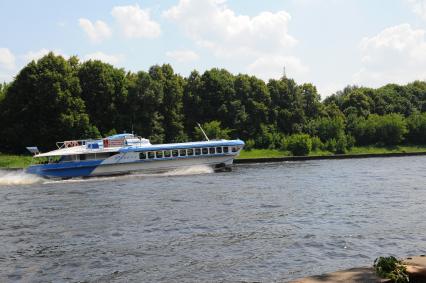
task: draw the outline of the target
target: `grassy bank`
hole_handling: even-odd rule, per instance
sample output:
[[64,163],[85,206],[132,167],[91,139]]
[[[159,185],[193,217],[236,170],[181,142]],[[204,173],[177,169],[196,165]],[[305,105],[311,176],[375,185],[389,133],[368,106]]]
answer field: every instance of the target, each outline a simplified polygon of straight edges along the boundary
[[[375,154],[398,153],[426,152],[426,145],[419,146],[415,145],[409,146],[382,147],[367,146],[359,147],[354,147],[349,151],[345,154],[357,155],[355,154]],[[249,151],[243,150],[238,158],[240,159],[255,158],[265,158],[282,157],[291,156],[291,153],[288,151],[275,150],[265,149],[254,149]],[[335,154],[329,151],[324,151],[318,150],[310,153],[309,156],[321,156],[332,155]]]
[[0,152],[0,168],[22,168],[26,167],[31,163],[32,157],[28,155],[17,155],[1,154]]

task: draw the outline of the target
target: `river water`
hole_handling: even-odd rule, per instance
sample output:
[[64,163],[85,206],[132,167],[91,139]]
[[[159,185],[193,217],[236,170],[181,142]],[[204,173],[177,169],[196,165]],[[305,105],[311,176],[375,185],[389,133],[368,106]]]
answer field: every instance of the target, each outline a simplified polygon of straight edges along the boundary
[[157,175],[138,175],[80,180],[46,181],[26,176],[21,173],[0,172],[0,282],[150,282],[287,281],[295,278],[352,267],[371,265],[376,256],[393,255],[401,257],[426,253],[426,157],[404,157],[343,160],[333,160],[243,165],[235,166],[233,172],[213,173],[207,168],[199,167]]

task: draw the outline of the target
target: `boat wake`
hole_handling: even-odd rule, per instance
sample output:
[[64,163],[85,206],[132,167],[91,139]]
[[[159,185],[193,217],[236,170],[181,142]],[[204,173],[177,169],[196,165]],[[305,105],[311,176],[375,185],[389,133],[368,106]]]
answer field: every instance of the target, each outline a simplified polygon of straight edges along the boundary
[[107,181],[111,181],[120,180],[128,178],[139,178],[162,177],[180,176],[191,175],[206,174],[215,173],[212,167],[204,165],[195,165],[197,166],[192,166],[174,169],[165,172],[159,173],[145,173],[141,172],[121,175],[111,176],[104,176],[85,178],[75,178],[67,180],[44,180],[43,184],[58,183],[73,183],[88,182]]
[[169,171],[160,174],[158,175],[165,176],[171,176],[190,175],[205,174],[214,173],[214,171],[212,167],[204,165],[196,165],[198,166],[193,166],[181,168],[179,168]]
[[28,174],[21,170],[0,170],[0,186],[27,185],[39,183],[47,184],[52,183],[69,183],[97,181],[108,181],[125,178],[134,177],[153,177],[176,176],[193,175],[214,173],[214,169],[208,166],[198,165],[199,166],[194,166],[179,168],[164,172],[160,173],[138,173],[127,175],[117,176],[113,176],[95,177],[84,179],[81,178],[65,180],[47,180],[32,174]]
[[22,185],[27,185],[44,182],[42,181],[45,180],[41,178],[34,175],[25,173],[23,170],[0,170],[0,186]]

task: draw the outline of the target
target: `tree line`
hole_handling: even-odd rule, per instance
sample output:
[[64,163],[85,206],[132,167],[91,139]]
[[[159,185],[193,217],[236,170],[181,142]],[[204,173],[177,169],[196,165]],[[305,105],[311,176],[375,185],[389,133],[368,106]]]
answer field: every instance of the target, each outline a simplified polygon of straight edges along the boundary
[[148,71],[130,72],[96,60],[81,62],[75,56],[68,59],[50,53],[44,57],[25,66],[10,83],[0,84],[0,152],[22,152],[27,145],[37,145],[50,150],[56,141],[80,138],[94,138],[117,133],[133,131],[139,135],[149,138],[153,143],[186,141],[203,138],[196,126],[196,122],[202,123],[212,138],[239,138],[245,140],[248,148],[277,148],[290,149],[301,144],[308,149],[321,148],[336,152],[344,152],[353,145],[395,145],[403,143],[426,144],[426,82],[418,81],[403,86],[391,84],[377,89],[349,86],[322,101],[316,87],[311,83],[298,84],[292,79],[284,77],[266,82],[256,77],[243,74],[234,75],[224,69],[213,68],[201,74],[194,70],[187,78],[177,74],[169,64],[151,66]]

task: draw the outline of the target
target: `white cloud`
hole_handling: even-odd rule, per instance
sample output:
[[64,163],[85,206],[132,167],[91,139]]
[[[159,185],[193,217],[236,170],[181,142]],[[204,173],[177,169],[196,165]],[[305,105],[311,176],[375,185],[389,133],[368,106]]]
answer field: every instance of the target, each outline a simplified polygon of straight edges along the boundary
[[11,70],[15,69],[16,65],[15,64],[15,57],[13,53],[7,48],[0,48],[0,68],[5,68],[3,69]]
[[92,53],[89,54],[86,54],[83,59],[86,61],[89,60],[99,60],[108,63],[112,64],[116,64],[123,60],[124,56],[124,55],[119,54],[117,55],[107,54],[100,51]]
[[425,20],[426,20],[426,0],[407,0],[412,6],[412,11],[421,17]]
[[319,83],[316,85],[317,87],[318,92],[321,96],[322,100],[323,99],[337,92],[338,91],[342,90],[348,85],[343,83],[337,83],[333,82],[331,83]]
[[183,29],[185,33],[199,45],[211,49],[217,56],[231,56],[235,54],[257,55],[261,53],[281,50],[287,48],[294,46],[297,42],[295,38],[288,34],[288,24],[291,17],[286,11],[279,11],[275,13],[269,12],[263,12],[253,17],[242,15],[237,15],[231,9],[227,8],[225,1],[211,0],[180,0],[179,3],[163,13],[163,16],[175,22]]
[[98,43],[102,41],[111,37],[111,31],[108,25],[104,22],[99,20],[94,23],[94,24],[89,20],[84,18],[80,18],[79,20],[79,24],[80,26],[88,36],[91,41],[95,43]]
[[29,51],[23,55],[21,56],[24,60],[28,62],[33,60],[37,60],[48,54],[49,52],[53,52],[56,55],[60,55],[65,58],[68,58],[68,55],[62,53],[62,51],[57,49],[53,50],[49,50],[45,48],[42,48],[42,49],[35,51]]
[[375,36],[368,38],[364,38],[361,42],[360,47],[362,54],[362,67],[354,76],[354,83],[375,87],[391,82],[403,84],[417,79],[426,80],[426,46],[425,35],[426,31],[422,29],[414,29],[408,24],[401,24],[401,25],[390,27],[385,29]]
[[161,32],[160,24],[150,19],[150,10],[141,9],[137,4],[133,6],[117,6],[112,9],[111,14],[117,21],[120,26],[125,37],[130,38],[154,38],[160,36]]
[[289,76],[299,79],[299,75],[306,73],[308,69],[298,58],[292,55],[292,51],[299,41],[289,34],[288,27],[291,17],[286,11],[268,12],[262,12],[254,16],[241,15],[237,14],[226,5],[226,0],[180,0],[178,4],[163,12],[164,17],[174,22],[182,29],[185,34],[199,46],[207,49],[217,57],[225,60],[240,63],[251,73],[255,74],[265,79],[274,78],[282,76],[283,66],[287,67]]
[[174,51],[170,51],[166,52],[166,56],[178,62],[184,62],[195,61],[199,59],[199,55],[193,51],[189,50],[176,50]]
[[257,76],[265,80],[272,78],[277,79],[283,76],[285,65],[285,70],[286,74],[290,74],[290,77],[296,77],[300,78],[307,74],[309,70],[308,67],[304,66],[301,62],[297,57],[289,56],[285,56],[267,55],[258,58],[252,63],[248,66],[247,71],[249,73]]

